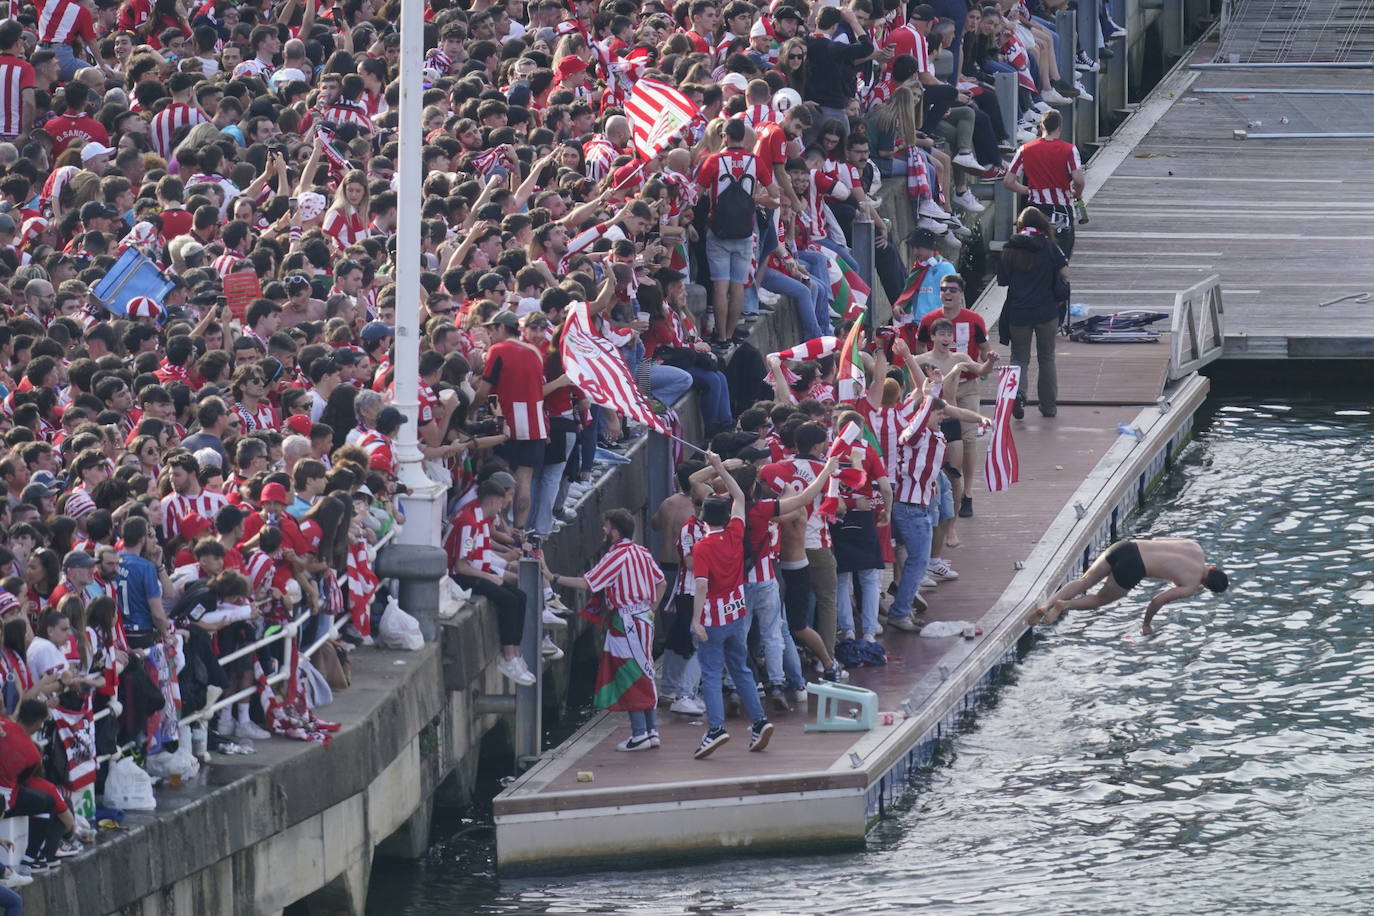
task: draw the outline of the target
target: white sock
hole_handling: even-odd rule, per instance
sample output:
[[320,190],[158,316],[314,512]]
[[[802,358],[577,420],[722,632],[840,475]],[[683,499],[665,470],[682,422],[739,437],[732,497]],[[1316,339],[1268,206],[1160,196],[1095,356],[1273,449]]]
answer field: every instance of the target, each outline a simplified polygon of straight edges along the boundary
[[236,721],[243,722],[251,721],[249,713],[249,704],[247,702],[234,704]]

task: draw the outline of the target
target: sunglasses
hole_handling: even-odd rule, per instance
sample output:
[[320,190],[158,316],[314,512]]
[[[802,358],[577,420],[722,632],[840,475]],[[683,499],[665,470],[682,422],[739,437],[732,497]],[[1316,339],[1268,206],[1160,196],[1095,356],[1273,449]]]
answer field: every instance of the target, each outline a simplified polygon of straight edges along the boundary
[[791,60],[805,60],[805,54],[789,54],[788,57]]
[[939,288],[941,293],[950,293],[963,292],[962,288],[955,286],[943,286]]

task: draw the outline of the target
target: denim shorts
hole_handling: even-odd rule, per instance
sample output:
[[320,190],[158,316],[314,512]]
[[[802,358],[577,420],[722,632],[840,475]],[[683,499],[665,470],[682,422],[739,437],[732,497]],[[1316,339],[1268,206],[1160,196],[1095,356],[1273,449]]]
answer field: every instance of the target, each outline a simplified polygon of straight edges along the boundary
[[706,256],[710,278],[714,282],[727,281],[743,285],[749,281],[754,252],[753,237],[724,240],[717,238],[714,233],[708,230],[705,244]]
[[953,488],[949,477],[942,471],[937,474],[938,487],[937,494],[928,507],[932,526],[954,517],[955,513],[953,501]]

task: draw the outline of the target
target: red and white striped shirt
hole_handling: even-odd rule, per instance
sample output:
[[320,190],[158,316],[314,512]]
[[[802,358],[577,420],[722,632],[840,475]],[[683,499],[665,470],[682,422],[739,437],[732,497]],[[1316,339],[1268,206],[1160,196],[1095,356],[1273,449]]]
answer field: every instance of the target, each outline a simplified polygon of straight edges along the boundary
[[777,578],[776,562],[780,555],[780,529],[777,523],[779,504],[777,500],[761,500],[751,506],[746,515],[746,535],[753,554],[753,561],[746,570],[745,583],[763,583]]
[[230,408],[240,417],[242,424],[242,433],[246,434],[258,430],[279,430],[280,424],[276,410],[267,402],[260,403],[256,411],[249,411],[243,404],[235,402]]
[[0,138],[8,140],[17,138],[21,131],[23,107],[23,91],[27,89],[32,90],[35,86],[35,73],[32,66],[25,60],[9,55],[0,55]]
[[709,529],[698,517],[693,516],[684,523],[679,532],[677,545],[679,560],[679,572],[675,591],[675,595],[691,595],[694,591],[694,580],[687,572],[687,560],[691,556],[693,547],[697,541],[708,533]]
[[38,29],[40,42],[71,44],[75,37],[91,44],[97,39],[90,11],[74,0],[48,0],[39,12]]
[[1029,142],[1018,148],[1007,171],[1021,178],[1029,190],[1029,198],[1032,203],[1068,208],[1073,206],[1073,172],[1083,168],[1079,152],[1075,145],[1062,140],[1054,140],[1043,137]]
[[324,108],[319,114],[320,118],[340,125],[348,123],[352,123],[369,132],[373,129],[372,122],[365,108],[361,102],[353,102],[340,98]]
[[367,238],[369,234],[368,230],[361,216],[357,213],[345,214],[342,209],[331,207],[325,214],[321,227],[323,232],[335,239],[340,247],[346,247]]
[[179,523],[182,516],[193,513],[213,521],[220,509],[229,504],[225,494],[204,490],[195,495],[184,495],[173,492],[164,497],[161,502],[164,517],[163,526],[166,537],[170,539],[179,536]]
[[369,458],[369,467],[375,470],[384,470],[394,475],[397,470],[397,464],[392,447],[391,440],[383,434],[374,429],[368,431],[357,443],[367,454]]
[[182,103],[171,103],[153,117],[150,127],[150,140],[156,152],[165,159],[170,158],[173,148],[173,139],[178,130],[195,126],[207,120],[203,113],[195,107]]
[[621,539],[615,543],[584,577],[591,591],[604,591],[606,600],[616,609],[627,609],[642,606],[651,607],[655,599],[656,586],[665,580],[663,574],[648,550],[628,539]]
[[706,581],[707,588],[702,621],[705,627],[721,626],[742,618],[747,612],[743,587],[744,579],[743,548],[744,524],[740,518],[731,518],[723,529],[710,532],[696,542],[692,549],[693,573],[696,582]]
[[[930,430],[927,425],[932,403],[929,398],[922,398],[921,402],[912,412],[910,419],[906,424],[895,457],[893,462],[894,501],[927,506],[935,494],[937,475],[941,472],[946,444],[943,434],[938,430]],[[908,441],[901,441],[904,436]]]
[[749,105],[743,112],[736,116],[745,121],[746,126],[757,132],[758,128],[764,124],[777,123],[777,115],[771,105],[765,104]]
[[82,488],[78,488],[72,491],[65,504],[63,514],[75,519],[79,519],[92,512],[96,511],[97,507],[89,493]]
[[544,381],[543,360],[532,346],[513,340],[504,340],[493,345],[488,349],[483,375],[496,395],[510,436],[516,440],[541,440],[549,438],[548,425],[544,409],[543,385]]
[[457,517],[454,528],[457,549],[456,559],[463,560],[481,572],[500,575],[505,571],[507,561],[492,550],[491,520],[486,517],[479,503],[474,503]]
[[609,173],[613,161],[619,153],[615,146],[603,135],[595,135],[583,148],[586,175],[592,181],[599,181]]

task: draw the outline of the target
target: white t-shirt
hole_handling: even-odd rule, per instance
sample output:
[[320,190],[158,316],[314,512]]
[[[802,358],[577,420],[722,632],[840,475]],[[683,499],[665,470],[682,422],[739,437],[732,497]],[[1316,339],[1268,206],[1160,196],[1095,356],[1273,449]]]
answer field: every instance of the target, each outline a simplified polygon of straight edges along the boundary
[[35,681],[41,679],[53,671],[61,672],[71,667],[71,661],[66,657],[65,652],[45,637],[35,637],[28,647],[26,659],[30,672]]

